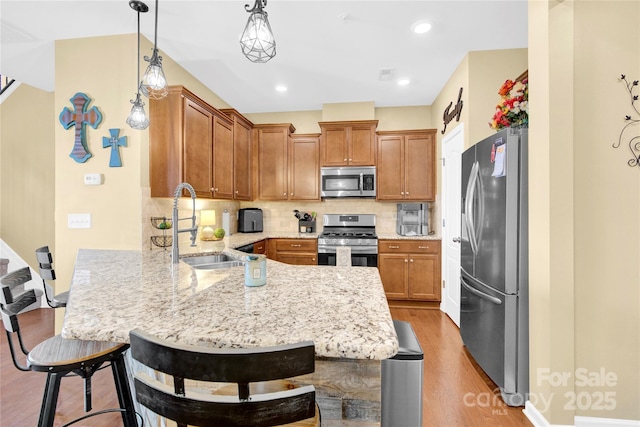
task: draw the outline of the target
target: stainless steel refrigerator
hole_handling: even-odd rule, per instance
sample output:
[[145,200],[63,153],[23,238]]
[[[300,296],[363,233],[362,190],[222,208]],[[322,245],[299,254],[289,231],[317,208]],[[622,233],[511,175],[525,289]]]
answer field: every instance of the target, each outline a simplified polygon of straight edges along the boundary
[[503,399],[509,406],[523,406],[529,390],[528,301],[528,247],[527,154],[528,138],[527,129],[513,129],[507,128],[479,142],[465,151],[462,156],[461,299],[460,330],[463,342],[469,352],[486,373],[500,388]]

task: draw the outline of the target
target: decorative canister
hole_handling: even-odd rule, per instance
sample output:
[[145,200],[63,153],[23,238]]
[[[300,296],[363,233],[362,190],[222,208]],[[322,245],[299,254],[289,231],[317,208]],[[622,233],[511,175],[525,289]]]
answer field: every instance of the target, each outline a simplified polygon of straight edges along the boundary
[[245,285],[251,287],[262,286],[266,284],[266,255],[252,254],[251,255],[247,255],[245,263]]

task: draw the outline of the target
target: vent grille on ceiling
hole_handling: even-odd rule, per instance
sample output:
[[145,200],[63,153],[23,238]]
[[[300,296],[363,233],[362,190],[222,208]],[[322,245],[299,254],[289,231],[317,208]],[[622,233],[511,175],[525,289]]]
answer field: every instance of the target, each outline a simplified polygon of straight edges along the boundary
[[379,80],[382,81],[389,81],[393,79],[394,69],[388,68],[390,69],[381,69],[379,75]]

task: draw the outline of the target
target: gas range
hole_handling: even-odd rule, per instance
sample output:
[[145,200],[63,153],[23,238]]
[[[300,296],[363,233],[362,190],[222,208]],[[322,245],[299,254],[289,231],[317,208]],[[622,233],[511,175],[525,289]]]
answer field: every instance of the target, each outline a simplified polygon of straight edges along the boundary
[[349,246],[353,252],[377,254],[377,237],[375,233],[375,223],[376,217],[372,214],[328,214],[323,216],[323,231],[318,238],[318,253],[330,253],[335,252],[337,246]]

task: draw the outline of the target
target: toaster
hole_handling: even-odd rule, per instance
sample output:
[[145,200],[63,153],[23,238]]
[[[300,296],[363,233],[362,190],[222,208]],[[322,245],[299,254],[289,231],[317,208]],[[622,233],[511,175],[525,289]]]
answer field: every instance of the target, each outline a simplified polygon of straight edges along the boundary
[[238,232],[242,233],[263,232],[263,211],[259,208],[243,208],[238,210]]

